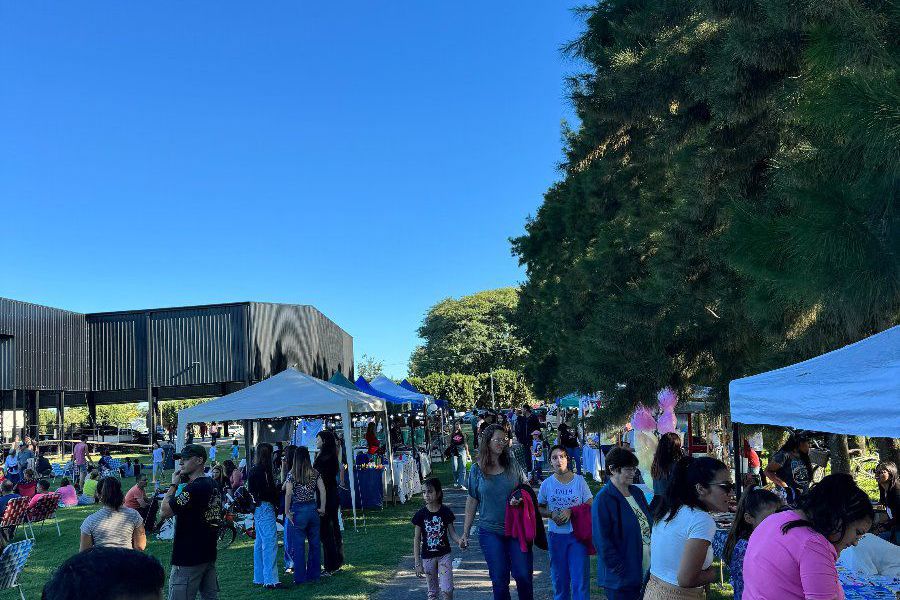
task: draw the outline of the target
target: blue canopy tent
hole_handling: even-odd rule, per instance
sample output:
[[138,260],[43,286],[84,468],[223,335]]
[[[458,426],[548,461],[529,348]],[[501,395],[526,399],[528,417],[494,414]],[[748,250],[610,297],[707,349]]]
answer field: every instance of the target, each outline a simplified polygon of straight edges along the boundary
[[360,391],[383,399],[392,404],[403,405],[408,404],[411,402],[405,399],[399,398],[387,393],[381,392],[373,387],[361,376],[356,380],[355,385]]
[[[412,391],[395,383],[384,375],[379,375],[368,384],[377,391],[410,403],[415,409],[422,408],[424,416],[425,436],[426,449],[430,442],[430,437],[428,427],[428,413],[427,408],[428,404],[435,404],[434,398],[428,395]],[[414,429],[411,433],[411,439],[415,439]]]
[[[404,388],[410,391],[417,393],[421,393],[417,388],[406,379],[403,379],[399,385]],[[434,400],[436,406],[443,408],[448,407],[448,401],[438,398]]]

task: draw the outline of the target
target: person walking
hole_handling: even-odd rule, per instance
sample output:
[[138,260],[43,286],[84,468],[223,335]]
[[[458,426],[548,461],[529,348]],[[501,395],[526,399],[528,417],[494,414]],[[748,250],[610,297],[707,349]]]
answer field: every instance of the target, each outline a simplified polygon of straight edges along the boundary
[[[290,539],[290,544],[286,544],[286,551],[291,553],[294,582],[298,584],[318,580],[321,574],[321,555],[320,520],[326,513],[327,494],[323,480],[311,464],[309,450],[304,446],[294,448],[292,468],[285,481],[286,532],[285,540]],[[306,542],[310,545],[308,555],[306,551]]]
[[532,437],[531,432],[540,428],[540,422],[536,415],[534,415],[531,406],[525,404],[522,409],[522,415],[517,418],[514,431],[517,442],[523,446],[526,450],[525,455],[526,463],[521,466],[530,473],[532,469],[530,450],[532,443]]
[[158,440],[154,442],[154,449],[152,453],[152,480],[155,485],[158,480],[158,473],[160,477],[164,476],[164,471],[163,467],[164,463],[164,456],[165,456],[161,441]]
[[814,598],[843,598],[844,594],[839,581],[836,562],[843,550],[856,544],[871,526],[874,518],[874,511],[868,495],[856,485],[849,474],[833,474],[826,477],[799,499],[797,508],[770,515],[756,527],[750,537],[743,563],[744,600],[763,600],[774,598],[781,600],[804,600]]
[[78,479],[78,484],[79,490],[83,488],[88,473],[87,462],[89,458],[89,454],[87,440],[87,435],[81,434],[79,443],[76,443],[73,449],[72,459]]
[[527,483],[527,478],[520,465],[510,460],[508,437],[500,426],[491,425],[484,430],[479,439],[479,453],[477,462],[471,466],[467,482],[468,496],[466,502],[463,532],[460,541],[460,548],[468,548],[468,540],[477,510],[479,542],[490,574],[494,600],[510,600],[510,575],[515,580],[519,600],[533,600],[533,553],[531,548],[522,551],[518,539],[506,535],[506,506],[517,506],[524,501],[520,498],[511,498],[512,492],[519,486]]
[[254,541],[254,569],[253,584],[262,585],[267,589],[276,589],[281,587],[276,566],[278,544],[276,524],[276,508],[279,504],[278,488],[275,482],[272,460],[273,448],[270,443],[261,443],[256,446],[256,460],[248,475],[248,489],[255,501],[254,522],[256,537]]
[[329,576],[335,573],[342,567],[344,562],[343,541],[338,518],[339,505],[338,492],[338,481],[340,473],[340,464],[338,459],[336,437],[331,431],[322,431],[317,434],[316,445],[319,451],[313,466],[321,477],[326,491],[325,514],[320,516],[320,536],[323,548],[324,566],[324,575]]
[[135,510],[124,506],[125,495],[122,490],[120,481],[114,477],[106,477],[101,482],[99,489],[99,498],[102,508],[86,518],[80,527],[80,552],[95,547],[114,547],[139,550],[143,551],[146,547],[146,535],[142,516]]
[[718,577],[712,567],[713,556],[712,545],[716,527],[710,512],[727,512],[733,485],[728,467],[719,460],[709,457],[692,458],[686,456],[677,463],[664,496],[654,514],[654,523],[651,536],[650,577],[643,600],[703,600],[706,596],[704,587]]
[[676,433],[670,432],[662,435],[658,443],[650,469],[654,495],[650,508],[652,513],[663,499],[674,468],[677,463],[683,456],[681,437]]
[[428,593],[427,600],[452,600],[453,592],[453,572],[450,542],[459,543],[460,539],[454,526],[455,516],[451,509],[443,504],[443,493],[440,481],[435,478],[429,478],[424,482],[425,489],[423,493],[425,506],[415,513],[411,521],[415,528],[414,533],[413,552],[416,577],[427,577]]
[[561,445],[551,447],[550,456],[551,475],[541,483],[537,498],[541,515],[549,519],[548,543],[550,555],[550,571],[555,600],[588,600],[590,587],[588,552],[587,546],[575,537],[572,520],[573,508],[583,505],[590,505],[594,499],[584,478],[571,470],[567,448]]
[[466,481],[466,458],[469,453],[468,443],[465,435],[462,430],[461,423],[457,422],[451,437],[451,444],[448,450],[451,460],[452,471],[454,475],[454,482],[457,487],[464,488]]
[[[219,587],[216,569],[218,528],[222,512],[221,495],[211,478],[204,476],[204,468],[207,461],[207,449],[197,444],[187,444],[178,457],[181,466],[173,473],[172,482],[161,504],[160,513],[163,520],[176,515],[169,583],[168,600],[195,600],[198,592],[203,600],[218,600]],[[181,492],[177,493],[179,486],[183,486]]]
[[563,421],[557,428],[558,435],[557,440],[557,444],[563,446],[566,450],[567,455],[571,458],[569,468],[577,474],[582,476],[582,450],[579,438],[577,432],[573,432],[571,428]]
[[633,482],[639,462],[634,453],[621,447],[613,447],[605,457],[608,482],[596,495],[592,508],[592,535],[597,554],[597,583],[604,591],[608,600],[637,600],[641,598],[641,590],[646,574],[650,568],[651,525],[652,521],[651,513],[643,493]]

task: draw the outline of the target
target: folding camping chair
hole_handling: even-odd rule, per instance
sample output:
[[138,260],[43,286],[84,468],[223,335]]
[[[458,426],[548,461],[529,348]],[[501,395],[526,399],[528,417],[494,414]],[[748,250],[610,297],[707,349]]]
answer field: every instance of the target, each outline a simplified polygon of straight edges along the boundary
[[51,480],[54,484],[58,478],[66,477],[67,475],[64,465],[57,463],[51,463],[52,472],[51,476]]
[[34,524],[41,523],[42,527],[46,520],[52,519],[57,529],[59,538],[61,534],[58,522],[55,516],[58,506],[60,498],[60,494],[56,493],[50,493],[43,497],[34,505],[26,511],[26,524],[31,533],[31,539],[35,538],[33,527]]
[[[6,536],[9,540],[13,539],[16,527],[26,522],[26,516],[29,500],[28,498],[21,497],[10,500],[7,504],[0,521],[0,529],[7,534]],[[26,530],[26,539],[28,534]]]
[[26,540],[8,545],[0,555],[0,590],[12,589],[13,588],[17,589],[20,593],[21,600],[25,600],[24,594],[18,582],[18,577],[25,565],[33,547],[33,540],[27,539]]

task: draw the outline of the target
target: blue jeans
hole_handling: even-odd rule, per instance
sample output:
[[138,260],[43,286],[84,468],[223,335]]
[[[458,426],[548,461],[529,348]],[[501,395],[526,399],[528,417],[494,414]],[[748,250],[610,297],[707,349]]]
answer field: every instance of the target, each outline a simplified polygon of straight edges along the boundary
[[[309,581],[314,581],[320,579],[321,563],[320,518],[314,501],[300,504],[293,504],[291,508],[294,524],[287,523],[287,529],[288,535],[285,539],[290,539],[290,546],[294,568],[294,581],[299,584]],[[307,556],[305,545],[308,540],[309,546],[309,551]]]
[[451,461],[455,482],[458,486],[465,487],[467,478],[466,473],[464,451],[460,451],[461,456],[451,456]]
[[554,600],[589,600],[589,564],[586,546],[577,540],[573,533],[557,533],[549,532],[548,537],[548,547],[550,555],[550,569],[554,595]]
[[533,551],[522,552],[517,539],[505,536],[479,528],[479,542],[487,564],[492,586],[494,600],[511,600],[510,589],[510,574],[516,582],[518,596],[519,600],[533,600]]
[[604,588],[607,600],[641,600],[641,588],[612,589]]
[[[574,469],[577,474],[582,474],[582,466],[583,462],[582,457],[582,449],[579,445],[579,447],[571,448],[567,449],[567,453],[570,455],[571,459],[575,464],[575,469]],[[568,469],[573,470],[571,464]]]
[[262,585],[275,584],[279,582],[276,566],[277,548],[277,534],[275,512],[274,506],[268,502],[263,502],[254,510],[254,523],[256,535],[254,543],[254,572],[253,583]]

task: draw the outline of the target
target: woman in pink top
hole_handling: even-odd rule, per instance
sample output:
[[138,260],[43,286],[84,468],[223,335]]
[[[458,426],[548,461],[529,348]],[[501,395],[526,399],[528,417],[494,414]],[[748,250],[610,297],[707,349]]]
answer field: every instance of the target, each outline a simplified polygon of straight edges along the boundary
[[797,509],[776,513],[766,518],[754,531],[750,538],[744,561],[744,586],[743,600],[844,600],[844,594],[838,579],[836,562],[842,550],[857,543],[860,537],[868,531],[873,522],[874,512],[868,496],[856,485],[851,476],[844,474],[832,474],[800,498]]

